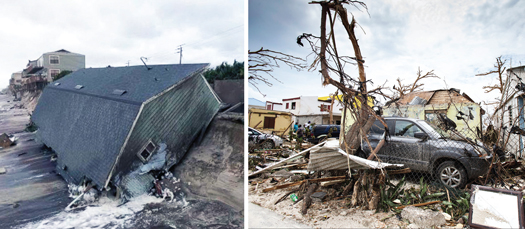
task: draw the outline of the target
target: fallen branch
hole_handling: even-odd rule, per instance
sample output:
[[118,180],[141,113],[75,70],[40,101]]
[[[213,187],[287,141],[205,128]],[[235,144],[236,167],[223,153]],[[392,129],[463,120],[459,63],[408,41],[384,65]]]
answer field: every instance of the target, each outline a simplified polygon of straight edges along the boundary
[[441,201],[430,201],[432,202],[421,203],[417,204],[407,205],[397,207],[395,208],[399,210],[409,206],[413,206],[416,207],[429,205],[434,204],[441,203]]
[[304,197],[304,201],[305,199],[301,212],[304,216],[306,214],[308,209],[311,204],[312,201],[311,196],[315,191],[318,187],[318,184],[314,183],[315,184],[311,184],[307,192]]
[[298,189],[294,189],[296,190],[293,190],[287,193],[277,200],[274,204],[275,205],[276,205],[280,202],[286,199],[286,197],[287,197],[291,194],[298,191]]

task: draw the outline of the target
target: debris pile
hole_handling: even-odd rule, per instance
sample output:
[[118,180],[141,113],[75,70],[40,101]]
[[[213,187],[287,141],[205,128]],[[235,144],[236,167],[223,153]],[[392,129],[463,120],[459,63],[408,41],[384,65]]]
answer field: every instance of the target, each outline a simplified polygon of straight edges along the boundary
[[[405,168],[400,164],[392,164],[373,161],[347,154],[337,146],[338,141],[333,138],[305,150],[299,152],[286,148],[261,151],[260,155],[267,160],[260,160],[257,165],[250,167],[253,172],[249,176],[249,185],[250,201],[268,208],[272,209],[316,227],[322,225],[332,226],[335,224],[321,224],[325,221],[345,220],[349,219],[348,213],[371,211],[376,212],[375,216],[381,218],[373,222],[364,222],[356,227],[382,227],[386,225],[404,227],[463,227],[468,218],[469,203],[470,193],[465,191],[448,188],[432,180],[428,181],[422,175],[419,180],[407,179],[405,175],[411,172],[410,168]],[[419,217],[415,214],[410,213],[414,208],[421,212]],[[251,154],[250,161],[256,156]]]

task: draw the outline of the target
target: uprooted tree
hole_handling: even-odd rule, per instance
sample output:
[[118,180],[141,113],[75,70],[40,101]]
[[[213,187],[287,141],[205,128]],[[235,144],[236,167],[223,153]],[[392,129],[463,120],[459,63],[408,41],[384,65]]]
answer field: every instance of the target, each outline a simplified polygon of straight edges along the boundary
[[[297,43],[302,46],[306,39],[316,57],[309,69],[317,69],[320,65],[320,70],[323,82],[323,86],[332,85],[336,87],[339,93],[343,95],[343,105],[345,113],[342,121],[344,137],[341,147],[349,154],[356,154],[361,144],[361,138],[368,142],[367,134],[375,121],[379,120],[387,130],[385,120],[377,114],[369,104],[375,95],[385,95],[380,91],[385,88],[381,86],[369,91],[367,85],[373,81],[367,79],[365,71],[364,61],[354,30],[357,24],[353,15],[350,22],[348,12],[343,5],[349,5],[361,10],[367,10],[366,4],[359,1],[337,0],[321,1],[315,1],[309,3],[321,5],[321,26],[320,37],[304,33],[297,38]],[[363,206],[369,209],[377,208],[380,194],[379,189],[384,180],[384,173],[380,173],[373,176],[366,176],[366,173],[360,173],[358,180],[349,184],[345,188],[346,192],[353,189],[351,206]],[[346,56],[338,51],[335,35],[335,26],[338,16],[348,36],[353,49],[353,56]],[[385,142],[386,135],[374,149],[369,143],[371,153],[367,159],[379,159],[376,155]],[[345,71],[345,65],[353,65],[358,67],[358,77],[353,77]],[[349,130],[344,130],[347,119],[347,111],[354,121]],[[306,213],[305,209],[306,201],[302,214]]]
[[[336,87],[343,96],[343,102],[345,112],[349,112],[353,118],[354,122],[349,130],[342,130],[345,134],[342,146],[348,153],[354,154],[359,147],[361,138],[367,139],[366,134],[376,120],[380,120],[387,129],[387,125],[379,115],[378,116],[369,104],[372,95],[384,95],[381,91],[384,87],[379,87],[373,90],[367,90],[367,84],[372,82],[367,79],[365,71],[364,60],[354,30],[356,26],[356,22],[353,15],[350,22],[347,11],[343,5],[345,4],[353,6],[360,10],[367,10],[366,4],[359,1],[346,1],[332,0],[319,2],[317,1],[310,2],[310,4],[319,4],[322,8],[320,37],[304,33],[297,38],[297,43],[303,47],[303,39],[307,41],[317,57],[310,67],[311,70],[320,66],[323,80],[323,86],[332,85]],[[341,55],[343,54],[338,52],[334,27],[338,17],[339,17],[352,45],[354,53],[354,57]],[[358,71],[358,77],[353,77],[345,72],[345,65],[357,65]],[[368,159],[373,159],[386,140],[384,138],[375,149],[371,149],[372,152]],[[346,115],[343,119],[343,129],[347,121]],[[339,80],[334,80],[336,75]],[[329,24],[327,27],[327,20]]]

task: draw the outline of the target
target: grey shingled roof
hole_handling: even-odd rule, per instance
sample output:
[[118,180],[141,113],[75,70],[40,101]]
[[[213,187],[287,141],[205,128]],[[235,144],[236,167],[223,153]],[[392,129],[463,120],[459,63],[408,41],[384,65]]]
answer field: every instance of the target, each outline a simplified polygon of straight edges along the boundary
[[[57,86],[52,82],[48,87],[64,90],[74,91],[79,93],[93,95],[101,97],[117,99],[133,103],[141,103],[161,92],[183,79],[191,75],[196,72],[203,70],[209,64],[185,64],[181,65],[151,65],[149,70],[144,66],[114,67],[81,69],[70,74],[55,82],[61,84]],[[125,90],[127,92],[122,95],[118,95],[112,94],[115,89]],[[76,84],[84,86],[81,90],[75,89]]]
[[[142,102],[156,95],[185,78],[204,69],[208,64],[185,64],[183,65],[155,65],[149,71],[143,66],[108,68],[93,68],[79,70],[55,82],[51,83],[45,88],[33,113],[32,120],[39,128],[38,135],[43,142],[57,153],[59,167],[67,166],[65,179],[69,182],[79,183],[85,175],[100,187],[104,187],[107,178],[139,111]],[[128,91],[122,95],[112,94],[115,88]],[[82,89],[76,90],[75,85],[84,85]],[[55,83],[61,83],[57,87]]]

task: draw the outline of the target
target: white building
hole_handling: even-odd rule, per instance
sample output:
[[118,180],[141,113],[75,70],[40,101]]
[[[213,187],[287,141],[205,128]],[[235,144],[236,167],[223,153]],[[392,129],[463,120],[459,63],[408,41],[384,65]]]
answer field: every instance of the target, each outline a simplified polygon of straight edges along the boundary
[[505,96],[504,101],[509,101],[500,108],[495,115],[493,125],[497,128],[501,126],[502,130],[500,134],[500,145],[504,145],[507,152],[521,157],[525,156],[524,148],[525,142],[525,124],[524,109],[525,87],[525,65],[507,69],[507,77],[509,84],[505,91],[506,96]]
[[266,109],[267,110],[284,111],[283,104],[281,103],[274,102],[268,101],[267,100],[265,105]]
[[[284,111],[292,113],[295,117],[295,121],[301,124],[307,123],[309,121],[317,125],[322,124],[340,124],[341,122],[341,112],[342,108],[338,101],[335,101],[332,108],[331,102],[325,101],[316,96],[301,96],[299,97],[283,99],[283,103]],[[330,123],[330,116],[329,111],[332,110],[333,119],[332,123]]]

